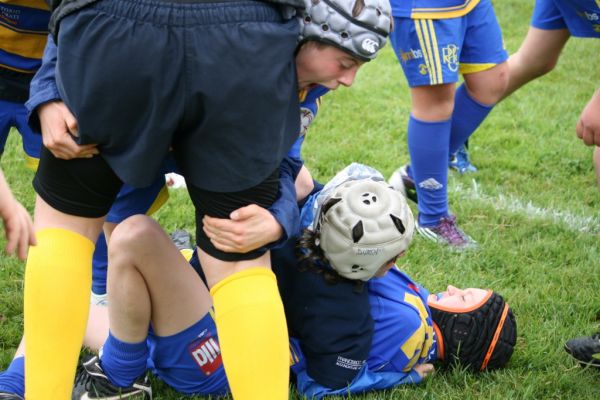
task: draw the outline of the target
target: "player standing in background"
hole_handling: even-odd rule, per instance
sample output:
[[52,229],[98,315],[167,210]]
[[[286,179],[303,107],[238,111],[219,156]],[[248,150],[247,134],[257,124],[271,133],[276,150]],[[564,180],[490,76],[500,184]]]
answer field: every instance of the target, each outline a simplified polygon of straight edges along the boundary
[[[41,145],[41,141],[30,128],[27,123],[27,111],[24,104],[29,95],[29,87],[31,80],[41,64],[41,58],[46,41],[47,27],[50,16],[48,7],[43,0],[5,0],[0,2],[0,159],[4,149],[11,127],[16,127],[21,134],[23,146],[26,156],[26,165],[32,169],[36,169]],[[6,251],[11,254],[16,250],[18,257],[25,260],[27,251],[27,247],[35,242],[31,220],[26,210],[13,196],[3,174],[0,169],[0,216],[4,223],[7,239]]]
[[[412,1],[391,0],[395,27],[390,38],[396,54],[411,88],[412,105],[407,134],[411,165],[399,168],[390,179],[390,183],[418,202],[417,230],[424,237],[459,250],[477,247],[476,242],[458,227],[455,216],[449,213],[447,188],[448,178],[448,160],[479,126],[503,94],[508,80],[507,53],[503,46],[502,35],[490,0],[416,0]],[[463,75],[465,82],[455,90],[459,74]]]
[[[536,0],[530,27],[527,34],[518,51],[509,57],[509,83],[504,97],[508,96],[527,83],[553,70],[558,62],[562,50],[571,36],[582,38],[600,38],[600,0]],[[594,146],[593,162],[595,167],[597,182],[600,190],[600,89],[597,89],[580,114],[576,127],[576,134],[587,146]],[[600,334],[572,339],[565,344],[566,351],[582,364],[598,367],[600,363],[598,359],[600,352]]]
[[[536,0],[530,28],[518,51],[509,57],[509,82],[504,97],[508,96],[516,90],[531,81],[553,70],[558,62],[562,50],[571,36],[582,38],[600,38],[600,0]],[[593,162],[595,166],[597,181],[600,189],[600,90],[598,88],[580,114],[576,129],[577,136],[588,146],[594,146]]]
[[29,97],[30,82],[40,66],[48,32],[48,24],[50,17],[50,12],[46,3],[42,0],[7,0],[0,2],[0,153],[3,152],[9,132],[12,127],[16,127],[22,138],[23,148],[26,155],[26,166],[35,171],[38,164],[41,145],[41,139],[29,126],[27,122],[27,110],[24,105]]

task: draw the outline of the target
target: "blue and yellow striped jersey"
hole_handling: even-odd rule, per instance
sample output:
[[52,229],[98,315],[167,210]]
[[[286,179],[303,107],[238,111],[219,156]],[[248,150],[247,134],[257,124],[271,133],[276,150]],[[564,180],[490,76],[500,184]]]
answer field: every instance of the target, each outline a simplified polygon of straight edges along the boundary
[[47,4],[42,0],[0,0],[0,67],[19,72],[34,74],[40,66],[43,53],[47,38],[50,14]]
[[409,17],[415,19],[443,19],[460,17],[468,13],[478,4],[480,0],[390,0],[393,16],[398,17]]

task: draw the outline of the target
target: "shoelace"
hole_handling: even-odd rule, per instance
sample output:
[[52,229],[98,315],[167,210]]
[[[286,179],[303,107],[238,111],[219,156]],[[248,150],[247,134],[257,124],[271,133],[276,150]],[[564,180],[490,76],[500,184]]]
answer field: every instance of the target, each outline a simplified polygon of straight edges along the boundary
[[467,242],[461,233],[456,227],[455,221],[455,217],[450,217],[440,219],[440,224],[438,228],[436,228],[441,234],[447,240],[452,244],[463,244]]
[[75,386],[80,385],[86,388],[87,391],[91,388],[89,386],[92,381],[93,377],[93,376],[87,372],[83,366],[84,365],[78,365],[77,368],[76,373]]

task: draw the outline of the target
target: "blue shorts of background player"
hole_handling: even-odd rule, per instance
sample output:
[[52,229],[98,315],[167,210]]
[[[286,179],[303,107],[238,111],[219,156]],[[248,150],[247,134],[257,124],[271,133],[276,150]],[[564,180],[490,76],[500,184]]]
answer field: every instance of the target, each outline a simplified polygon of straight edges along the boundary
[[22,144],[25,155],[25,163],[28,168],[35,171],[39,162],[39,157],[41,146],[41,136],[31,129],[27,122],[28,111],[22,103],[18,103],[2,100],[0,100],[0,157],[4,150],[9,133],[14,126],[22,137]]
[[[526,36],[517,52],[511,56],[508,62],[510,73],[509,84],[504,96],[506,97],[525,84],[553,70],[558,62],[562,50],[571,36],[586,38],[600,38],[600,1],[594,0],[536,0],[530,27]],[[581,113],[576,129],[577,136],[583,140],[586,145],[594,146],[594,153],[593,162],[595,166],[597,182],[600,187],[600,130],[600,91],[597,90],[593,95]],[[590,55],[590,60],[595,60],[596,55]]]
[[[490,0],[481,0],[476,6],[462,15],[437,16],[437,19],[428,19],[430,15],[419,16],[415,9],[409,14],[398,1],[392,1],[395,29],[391,35],[391,42],[411,88],[412,105],[407,134],[411,165],[399,169],[396,174],[404,184],[414,190],[418,199],[418,231],[425,237],[457,249],[475,248],[477,243],[458,227],[454,216],[449,213],[447,192],[448,174],[448,160],[480,125],[503,94],[509,77],[506,62],[508,55],[504,48],[501,31]],[[465,83],[454,89],[460,74],[464,75]],[[391,183],[396,185],[397,179],[392,178]]]
[[599,2],[592,0],[537,0],[535,6],[531,22],[531,26],[539,29],[546,30],[568,29],[569,33],[573,36],[578,37],[591,37],[600,38],[600,7]]

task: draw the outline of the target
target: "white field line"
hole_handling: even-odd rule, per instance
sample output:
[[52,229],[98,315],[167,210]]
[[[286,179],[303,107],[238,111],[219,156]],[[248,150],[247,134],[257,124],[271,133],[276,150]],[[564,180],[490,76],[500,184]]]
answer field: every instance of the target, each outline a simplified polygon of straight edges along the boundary
[[571,230],[596,234],[600,234],[600,212],[595,216],[578,215],[570,212],[567,210],[563,211],[550,208],[543,208],[536,206],[530,202],[525,202],[515,196],[500,194],[496,196],[492,196],[485,194],[473,178],[471,187],[466,188],[461,184],[454,181],[449,190],[454,193],[458,194],[459,198],[466,200],[473,200],[490,205],[495,209],[501,211],[506,211],[519,214],[523,214],[532,219],[549,220],[555,223],[564,225]]

